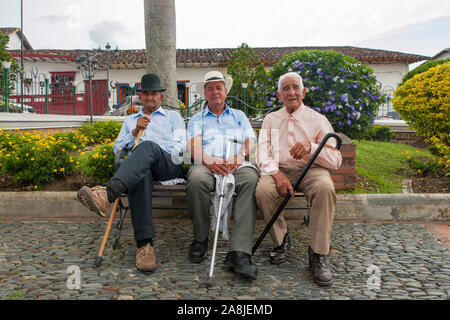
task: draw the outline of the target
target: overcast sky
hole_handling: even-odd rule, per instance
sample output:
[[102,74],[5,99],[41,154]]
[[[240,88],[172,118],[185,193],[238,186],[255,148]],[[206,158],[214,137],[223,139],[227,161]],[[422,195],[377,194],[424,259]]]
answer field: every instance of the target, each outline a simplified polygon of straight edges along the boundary
[[[177,36],[177,48],[235,48],[244,42],[254,47],[309,46],[343,46],[347,45],[396,51],[431,56],[450,46],[450,0],[315,0],[311,1],[293,0],[279,0],[275,1],[263,0],[176,0]],[[24,34],[35,49],[70,49],[103,47],[108,40],[114,48],[118,46],[123,49],[145,49],[143,0],[24,0],[23,21]],[[0,0],[2,9],[0,13],[0,25],[4,27],[15,26],[20,27],[20,0]]]

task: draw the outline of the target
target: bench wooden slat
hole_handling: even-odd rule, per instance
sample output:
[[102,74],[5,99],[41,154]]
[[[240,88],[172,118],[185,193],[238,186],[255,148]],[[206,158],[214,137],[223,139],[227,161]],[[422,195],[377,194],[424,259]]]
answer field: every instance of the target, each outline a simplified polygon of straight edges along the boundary
[[168,185],[154,184],[153,187],[153,191],[173,191],[184,192],[186,189],[186,184]]
[[[186,190],[186,184],[166,185],[155,183],[153,186],[153,191],[162,192],[166,191],[169,192],[169,191],[174,192],[185,192]],[[295,192],[295,197],[304,197],[304,193],[300,192]]]

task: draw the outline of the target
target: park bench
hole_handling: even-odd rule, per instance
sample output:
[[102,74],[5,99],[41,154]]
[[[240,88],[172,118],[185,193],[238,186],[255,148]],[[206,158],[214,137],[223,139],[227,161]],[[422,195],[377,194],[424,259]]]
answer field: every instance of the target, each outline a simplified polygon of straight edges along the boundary
[[[171,199],[173,200],[174,194],[180,197],[186,197],[186,184],[166,185],[155,183],[153,187],[152,197],[153,199],[152,210],[166,210],[183,212],[187,212],[188,210],[185,200],[183,203],[183,207],[173,206]],[[113,250],[120,249],[120,239],[124,221],[129,210],[127,194],[123,194],[120,198],[117,209],[119,219],[118,220],[115,227],[113,243]],[[304,215],[304,222],[308,227],[309,223],[309,217],[308,213],[310,208],[309,202],[304,201],[302,205],[286,207],[284,210],[299,211],[306,211],[306,215]],[[109,230],[111,226],[111,222],[109,222],[104,235],[102,244],[100,248],[99,253],[95,261],[95,265],[97,266],[101,265],[103,252]],[[115,156],[115,170],[119,169],[120,163],[124,160],[124,156],[131,150],[118,150]],[[182,162],[190,164],[193,163],[189,155],[184,157]],[[294,198],[303,198],[306,196],[302,193],[296,191]],[[170,200],[168,201],[157,201],[160,199]]]
[[[166,185],[155,183],[153,187],[153,202],[152,209],[154,210],[162,211],[167,210],[173,212],[175,211],[183,213],[188,212],[188,209],[185,201],[180,201],[181,206],[173,206],[173,199],[176,197],[185,199],[186,193],[186,184]],[[121,232],[124,227],[123,225],[129,209],[128,202],[128,194],[122,194],[117,207],[118,219],[115,225],[113,240],[113,250],[116,250],[120,248],[120,244]],[[303,200],[302,205],[288,207],[284,210],[297,212],[302,211],[307,212],[304,216],[304,222],[308,227],[309,223],[309,217],[308,213],[310,208],[309,203]],[[102,263],[103,248],[101,248],[100,252],[95,261],[95,265],[98,266]],[[108,226],[103,237],[102,247],[104,246],[110,226]],[[305,198],[304,193],[296,192],[294,196],[296,198]],[[116,167],[120,166],[120,158],[116,157]]]
[[[153,201],[152,210],[165,210],[185,212],[188,210],[187,206],[174,206],[171,204],[174,196],[185,197],[186,184],[168,185],[154,184],[153,189]],[[119,205],[117,210],[119,219],[116,224],[113,242],[113,249],[115,250],[120,248],[120,237],[123,227],[123,223],[129,210],[127,200],[128,194],[123,194],[119,202]],[[291,211],[309,211],[310,207],[306,201],[305,205],[288,207],[284,210]],[[296,198],[305,198],[304,194],[300,192],[296,192],[294,196]],[[309,226],[309,215],[304,215],[304,223]],[[168,201],[157,201],[160,199],[171,199]]]

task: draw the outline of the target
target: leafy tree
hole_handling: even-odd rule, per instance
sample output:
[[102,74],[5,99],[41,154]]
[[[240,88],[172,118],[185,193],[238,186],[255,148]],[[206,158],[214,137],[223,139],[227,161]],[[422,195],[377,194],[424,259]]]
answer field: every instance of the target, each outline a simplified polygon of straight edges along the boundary
[[10,54],[6,51],[6,47],[9,41],[9,39],[8,35],[2,34],[0,32],[0,61],[11,61],[11,59]]
[[[16,63],[11,57],[9,53],[7,52],[6,48],[9,41],[9,39],[8,35],[5,35],[0,33],[0,61],[11,61],[12,63],[8,74],[17,73],[19,69]],[[5,95],[4,88],[5,81],[4,76],[4,70],[0,63],[0,95],[3,96]],[[0,106],[1,106],[0,110],[3,110],[3,106],[4,102],[3,99],[0,99]],[[10,80],[9,85],[9,90],[11,90],[13,84]]]
[[[227,73],[231,75],[233,79],[233,86],[229,93],[229,95],[237,97],[244,101],[244,91],[242,87],[242,83],[247,83],[246,96],[246,102],[253,108],[258,108],[257,97],[262,90],[267,81],[267,77],[264,65],[259,57],[250,46],[244,43],[233,53],[228,64]],[[256,110],[247,110],[247,114],[256,115]]]

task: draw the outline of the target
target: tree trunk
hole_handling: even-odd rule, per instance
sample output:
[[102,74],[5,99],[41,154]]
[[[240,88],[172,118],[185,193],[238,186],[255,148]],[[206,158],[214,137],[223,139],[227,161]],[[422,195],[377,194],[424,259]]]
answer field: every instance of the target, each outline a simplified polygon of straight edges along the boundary
[[178,96],[176,80],[177,79],[176,68],[176,25],[175,0],[144,0],[145,28],[146,52],[147,72],[156,74],[160,77],[163,87],[167,88],[164,94],[163,104],[167,104],[173,106],[178,106]]

